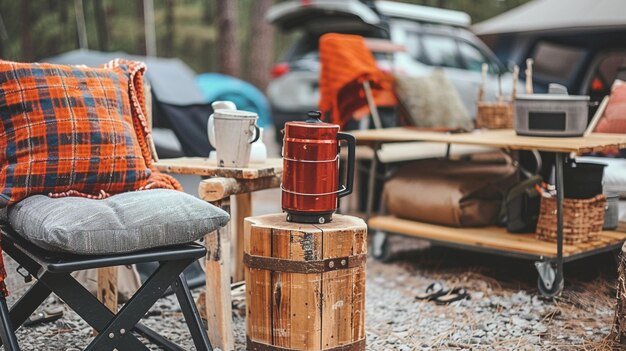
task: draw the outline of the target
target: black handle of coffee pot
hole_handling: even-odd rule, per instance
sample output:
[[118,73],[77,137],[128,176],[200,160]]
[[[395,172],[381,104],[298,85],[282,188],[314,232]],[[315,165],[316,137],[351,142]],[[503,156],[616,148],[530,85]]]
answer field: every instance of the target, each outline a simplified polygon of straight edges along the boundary
[[337,193],[337,196],[340,198],[348,195],[352,193],[353,189],[353,185],[355,166],[355,154],[356,140],[354,136],[350,134],[346,133],[338,132],[336,139],[339,140],[345,140],[348,145],[347,172],[347,176],[345,188]]

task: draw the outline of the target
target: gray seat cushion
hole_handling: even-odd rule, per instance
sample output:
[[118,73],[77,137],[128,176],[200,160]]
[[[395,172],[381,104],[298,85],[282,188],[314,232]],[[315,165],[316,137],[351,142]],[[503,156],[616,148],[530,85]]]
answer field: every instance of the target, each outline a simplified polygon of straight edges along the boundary
[[185,193],[172,190],[156,189],[150,190],[122,193],[103,200],[95,200],[78,197],[52,198],[41,195],[31,196],[10,207],[8,211],[9,222],[16,231],[31,242],[47,250],[83,254],[116,254],[158,247],[192,242],[225,225],[229,219],[229,215],[224,211],[208,203]]

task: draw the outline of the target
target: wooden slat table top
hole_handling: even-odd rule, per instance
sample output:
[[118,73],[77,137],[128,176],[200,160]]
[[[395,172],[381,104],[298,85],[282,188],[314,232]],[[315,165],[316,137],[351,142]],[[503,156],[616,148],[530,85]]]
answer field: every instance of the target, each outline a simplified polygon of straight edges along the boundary
[[282,158],[269,158],[263,163],[250,163],[248,167],[244,168],[234,168],[218,167],[215,160],[201,157],[181,157],[183,158],[160,159],[155,165],[159,171],[166,173],[172,173],[205,176],[210,176],[239,179],[255,179],[282,174],[283,162]]
[[499,130],[479,130],[467,133],[448,133],[424,131],[403,127],[398,128],[389,128],[374,130],[366,130],[350,131],[356,138],[358,144],[367,144],[393,142],[424,141],[473,145],[520,150],[536,150],[552,152],[570,152],[581,153],[601,151],[610,147],[626,148],[626,135],[594,133],[584,137],[540,137],[518,136],[513,129]]
[[[458,228],[442,226],[397,218],[393,216],[379,216],[371,218],[368,222],[370,229],[377,229],[389,232],[402,234],[426,239],[478,247],[483,247],[524,254],[539,255],[549,257],[556,257],[556,243],[537,240],[534,234],[512,234],[507,232],[505,228],[495,227],[473,228]],[[598,240],[581,244],[563,245],[563,258],[626,241],[626,233],[613,231],[604,231]]]

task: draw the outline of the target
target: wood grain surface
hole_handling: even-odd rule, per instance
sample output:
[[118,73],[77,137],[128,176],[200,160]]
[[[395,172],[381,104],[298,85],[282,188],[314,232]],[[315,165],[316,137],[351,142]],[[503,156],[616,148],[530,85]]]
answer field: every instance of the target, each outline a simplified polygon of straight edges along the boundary
[[[377,229],[392,233],[398,233],[425,239],[460,244],[470,246],[498,249],[524,254],[541,255],[548,257],[556,257],[556,243],[543,241],[536,238],[535,234],[512,234],[507,232],[505,228],[495,227],[469,228],[457,228],[425,223],[388,216],[377,216],[369,219],[368,224],[371,230]],[[591,242],[569,245],[564,243],[563,250],[563,256],[565,257],[620,243],[626,240],[626,233],[611,231],[605,231],[600,234],[599,239]]]
[[378,142],[394,142],[425,141],[455,144],[462,144],[502,148],[516,150],[535,150],[555,152],[571,152],[580,153],[601,151],[613,147],[622,148],[626,147],[626,135],[618,134],[610,134],[592,133],[584,137],[540,137],[520,136],[516,135],[514,130],[509,129],[501,130],[479,130],[469,133],[451,133],[420,131],[413,128],[399,127],[401,128],[388,128],[376,130],[362,130],[350,132],[355,136],[358,144],[370,144]]
[[160,159],[155,165],[159,171],[166,173],[186,174],[204,176],[211,176],[240,179],[254,179],[272,176],[282,173],[283,163],[282,158],[269,158],[263,163],[250,163],[248,167],[244,168],[236,168],[218,167],[215,160],[206,158],[196,157],[180,157],[182,158],[164,159]]

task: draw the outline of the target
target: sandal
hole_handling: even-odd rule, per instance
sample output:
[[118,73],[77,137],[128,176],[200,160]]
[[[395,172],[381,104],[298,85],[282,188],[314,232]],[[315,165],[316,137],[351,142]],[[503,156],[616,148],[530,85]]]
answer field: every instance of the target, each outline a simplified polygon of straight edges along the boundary
[[462,287],[458,287],[460,288],[455,288],[448,292],[435,298],[434,301],[439,305],[443,305],[451,303],[457,301],[466,299],[470,299],[470,296],[466,289]]
[[433,282],[435,283],[432,283],[426,288],[425,293],[419,294],[414,298],[417,300],[422,300],[431,301],[436,299],[441,296],[445,295],[449,293],[449,290],[445,289],[443,285],[437,282]]

